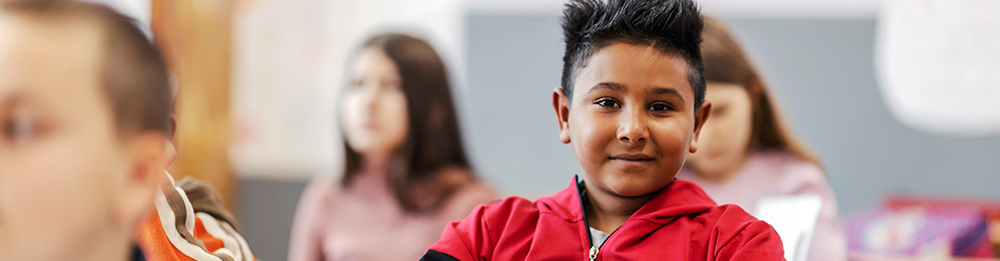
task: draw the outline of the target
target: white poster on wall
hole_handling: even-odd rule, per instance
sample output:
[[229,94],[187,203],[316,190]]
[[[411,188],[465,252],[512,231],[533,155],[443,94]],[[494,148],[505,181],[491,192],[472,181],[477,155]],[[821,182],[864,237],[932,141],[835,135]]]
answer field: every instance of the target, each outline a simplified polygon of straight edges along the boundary
[[886,0],[880,13],[876,38],[875,66],[880,83],[881,93],[891,113],[903,124],[920,131],[940,135],[975,136],[1000,135],[1000,1],[992,0]]
[[[351,52],[368,37],[377,32],[400,31],[423,37],[433,44],[448,65],[453,80],[459,80],[463,37],[463,8],[461,0],[434,0],[420,1],[398,0],[253,0],[244,2],[234,13],[232,113],[234,125],[231,159],[235,172],[244,177],[288,179],[307,179],[315,175],[341,175],[343,149],[339,131],[336,125],[337,118],[335,102],[339,88],[344,82],[343,73]],[[460,81],[452,86],[462,86]]]

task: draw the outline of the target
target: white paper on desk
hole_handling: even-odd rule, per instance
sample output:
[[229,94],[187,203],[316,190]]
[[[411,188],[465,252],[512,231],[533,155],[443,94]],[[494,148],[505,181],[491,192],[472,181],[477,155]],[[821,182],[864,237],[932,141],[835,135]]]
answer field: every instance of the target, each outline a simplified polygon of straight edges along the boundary
[[758,200],[754,213],[755,217],[768,223],[776,230],[782,241],[786,261],[804,261],[806,257],[822,204],[822,198],[818,195],[793,195],[791,196],[781,196],[765,197]]

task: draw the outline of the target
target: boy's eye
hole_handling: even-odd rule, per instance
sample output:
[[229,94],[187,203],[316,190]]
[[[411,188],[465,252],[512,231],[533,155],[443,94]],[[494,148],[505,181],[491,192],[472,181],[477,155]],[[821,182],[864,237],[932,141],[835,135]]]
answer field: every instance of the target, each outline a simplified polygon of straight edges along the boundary
[[9,115],[2,120],[2,129],[0,129],[0,133],[4,140],[14,143],[22,143],[30,141],[37,137],[39,131],[39,127],[36,121],[30,117],[27,113],[19,112],[15,111],[14,115]]
[[650,105],[649,108],[650,111],[659,112],[665,112],[673,110],[673,109],[670,105],[661,103],[655,103],[657,104]]
[[602,107],[611,108],[617,108],[621,106],[615,101],[611,99],[601,99],[597,101],[594,103]]

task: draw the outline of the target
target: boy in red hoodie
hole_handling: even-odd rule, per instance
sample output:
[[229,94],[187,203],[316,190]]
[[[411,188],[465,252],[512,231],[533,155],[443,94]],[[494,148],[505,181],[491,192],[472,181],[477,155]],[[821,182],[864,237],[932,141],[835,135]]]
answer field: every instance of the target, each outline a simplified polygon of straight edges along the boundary
[[696,153],[699,130],[711,113],[711,103],[704,99],[705,87],[700,47],[703,20],[692,0],[572,0],[564,10],[563,23],[566,44],[562,85],[553,90],[552,102],[559,122],[561,142],[571,144],[584,172],[582,181],[576,176],[565,190],[532,202],[517,196],[479,207],[465,220],[448,224],[439,242],[431,246],[423,260],[638,260],[783,260],[782,242],[771,226],[754,218],[736,205],[719,206],[694,183],[674,179],[689,153]]

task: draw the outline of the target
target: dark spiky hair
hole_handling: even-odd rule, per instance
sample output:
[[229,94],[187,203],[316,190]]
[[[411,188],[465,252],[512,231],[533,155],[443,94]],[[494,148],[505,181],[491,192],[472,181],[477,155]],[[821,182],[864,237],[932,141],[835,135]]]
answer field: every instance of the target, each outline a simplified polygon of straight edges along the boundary
[[703,75],[703,64],[700,52],[701,34],[704,24],[698,8],[692,0],[570,0],[563,12],[562,24],[566,46],[561,85],[561,89],[571,101],[576,70],[585,66],[588,58],[598,50],[615,43],[623,43],[652,46],[665,54],[678,55],[688,63],[688,80],[695,94],[695,111],[703,104],[705,93],[705,83]]

